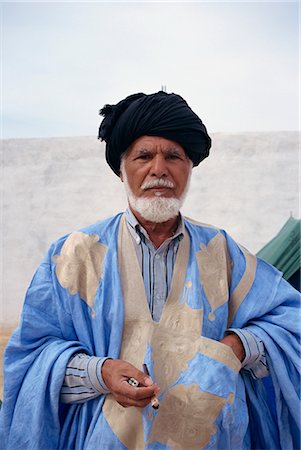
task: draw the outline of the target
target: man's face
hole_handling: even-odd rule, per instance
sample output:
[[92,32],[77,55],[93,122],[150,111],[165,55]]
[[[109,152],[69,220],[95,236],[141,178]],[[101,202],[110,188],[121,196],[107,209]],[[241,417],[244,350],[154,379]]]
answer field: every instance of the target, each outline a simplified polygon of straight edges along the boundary
[[[138,198],[142,197],[147,198],[163,197],[179,199],[184,193],[190,175],[192,164],[182,147],[177,143],[164,138],[159,137],[143,136],[134,141],[124,156],[123,169],[126,173],[128,184],[134,196]],[[157,184],[160,179],[161,186],[153,186],[153,184]],[[121,179],[123,182],[123,176],[121,173]]]

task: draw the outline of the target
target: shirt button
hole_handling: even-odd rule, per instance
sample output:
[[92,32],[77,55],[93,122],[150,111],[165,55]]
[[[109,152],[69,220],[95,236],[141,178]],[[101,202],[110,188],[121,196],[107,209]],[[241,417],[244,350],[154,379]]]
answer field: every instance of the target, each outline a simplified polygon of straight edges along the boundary
[[160,259],[162,257],[158,254],[154,256],[157,258],[155,259]]

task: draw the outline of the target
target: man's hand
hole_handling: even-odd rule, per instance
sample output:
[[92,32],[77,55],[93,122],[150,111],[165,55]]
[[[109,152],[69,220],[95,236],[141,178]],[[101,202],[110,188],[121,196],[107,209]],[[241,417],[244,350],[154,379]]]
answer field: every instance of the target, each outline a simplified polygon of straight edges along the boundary
[[241,362],[244,360],[245,356],[245,351],[242,343],[238,335],[234,333],[233,333],[226,335],[222,340],[221,338],[220,342],[231,347],[234,353]]
[[[159,388],[155,383],[154,385],[151,378],[126,361],[120,360],[107,359],[102,366],[102,376],[106,385],[118,403],[124,407],[135,406],[143,408],[149,404],[154,396],[158,396]],[[127,381],[130,377],[135,378],[139,383],[139,387],[131,386]]]

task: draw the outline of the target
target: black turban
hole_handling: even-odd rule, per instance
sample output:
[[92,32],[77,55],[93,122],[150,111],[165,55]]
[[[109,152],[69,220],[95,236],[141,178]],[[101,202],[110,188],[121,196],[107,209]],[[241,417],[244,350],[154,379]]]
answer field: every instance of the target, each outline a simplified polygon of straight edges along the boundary
[[204,125],[200,119],[191,109],[183,98],[177,94],[160,91],[154,94],[148,95],[141,93],[130,95],[115,105],[105,105],[100,111],[100,115],[105,116],[99,127],[98,138],[106,142],[106,159],[109,165],[118,176],[120,175],[120,160],[121,156],[138,137],[145,136],[156,136],[165,138],[176,142],[182,146],[188,156],[192,161],[194,166],[196,166],[209,155],[209,150],[211,146],[211,140]]

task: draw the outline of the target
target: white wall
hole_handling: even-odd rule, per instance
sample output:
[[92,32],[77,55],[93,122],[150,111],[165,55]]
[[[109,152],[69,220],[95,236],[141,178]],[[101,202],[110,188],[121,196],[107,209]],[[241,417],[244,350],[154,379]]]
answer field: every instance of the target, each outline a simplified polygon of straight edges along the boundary
[[[6,140],[2,142],[2,243],[2,285],[0,303],[0,325],[12,325],[18,321],[26,289],[36,268],[52,241],[71,231],[92,223],[124,209],[126,202],[122,184],[105,163],[103,146],[95,137],[30,139]],[[298,204],[298,132],[272,132],[266,133],[224,134],[218,133],[212,135],[213,145],[210,157],[193,171],[190,191],[183,209],[184,214],[206,223],[211,223],[227,230],[234,238],[255,253],[277,233],[292,212],[295,217],[299,217]]]

